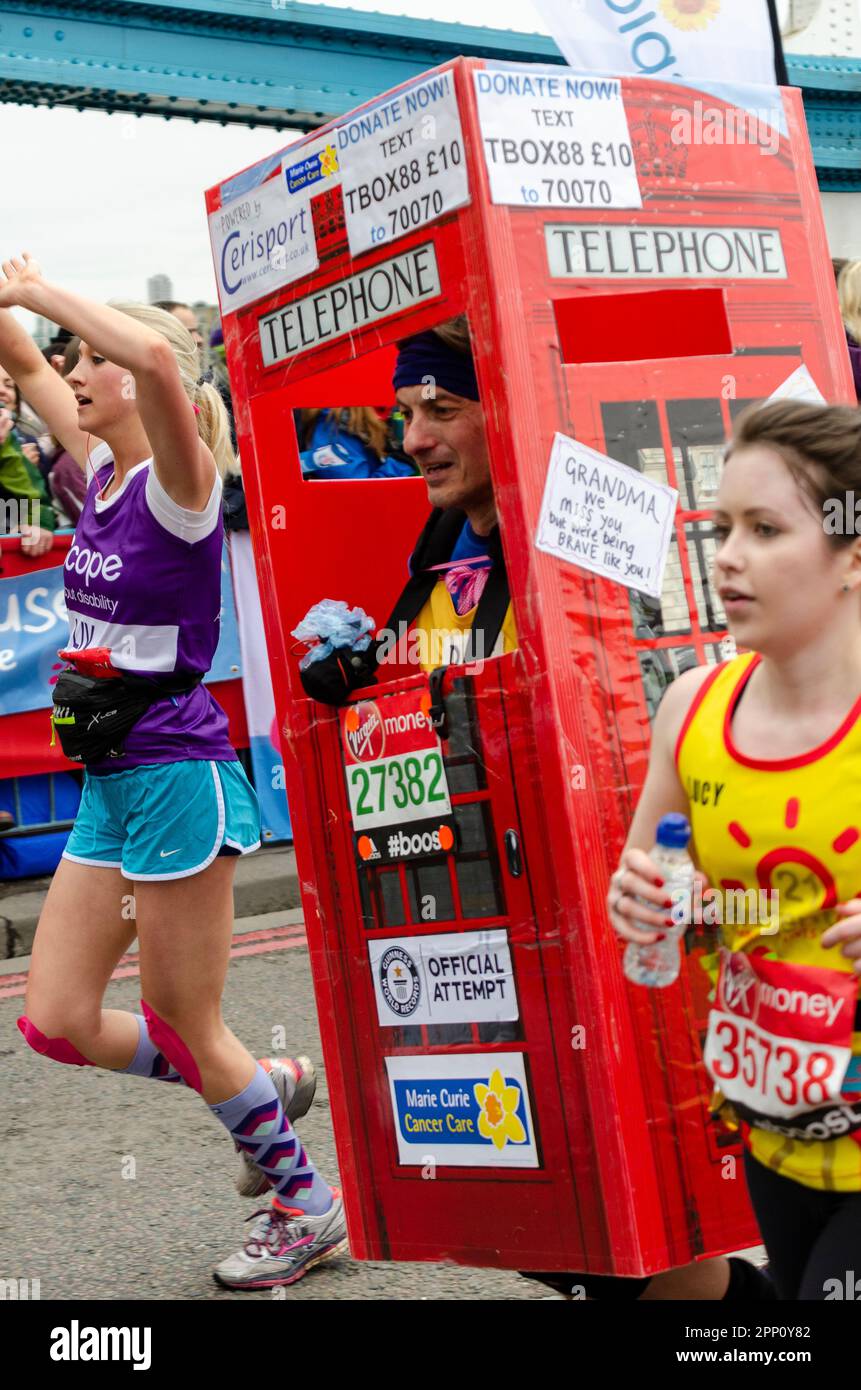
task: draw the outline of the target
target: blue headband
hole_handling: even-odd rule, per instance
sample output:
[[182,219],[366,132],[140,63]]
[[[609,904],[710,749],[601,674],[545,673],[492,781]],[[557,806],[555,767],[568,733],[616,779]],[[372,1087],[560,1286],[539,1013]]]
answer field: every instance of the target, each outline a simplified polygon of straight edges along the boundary
[[433,331],[426,331],[404,340],[400,345],[392,385],[396,391],[402,387],[428,384],[427,377],[438,387],[459,396],[476,401],[480,399],[473,358],[451,348]]

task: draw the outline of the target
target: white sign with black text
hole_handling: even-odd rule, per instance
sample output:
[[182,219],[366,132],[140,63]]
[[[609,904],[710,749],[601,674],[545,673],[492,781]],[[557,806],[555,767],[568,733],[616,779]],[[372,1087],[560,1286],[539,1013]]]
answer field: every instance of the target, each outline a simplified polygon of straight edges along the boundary
[[491,929],[484,931],[370,940],[368,947],[379,1021],[382,1026],[460,1022],[512,1021],[520,1017],[506,930]]
[[555,278],[681,279],[786,279],[787,271],[779,227],[739,227],[708,225],[659,225],[582,224],[570,223],[547,223],[544,228],[549,274]]
[[515,69],[491,68],[475,71],[474,78],[482,140],[493,203],[515,206],[565,208],[641,208],[642,201],[619,79],[592,77],[557,69],[521,67]]
[[220,306],[223,314],[228,314],[315,270],[319,264],[310,208],[310,198],[306,195],[289,196],[281,178],[275,177],[209,215],[209,227]]
[[291,358],[331,340],[337,339],[441,294],[439,271],[433,244],[428,242],[372,266],[262,317],[258,321],[262,358],[266,366]]
[[338,127],[337,138],[348,239],[352,256],[398,238],[470,201],[462,132],[452,72],[446,71],[398,92],[395,96]]
[[558,432],[554,439],[535,541],[537,549],[659,599],[679,493],[668,486],[651,481],[644,475]]

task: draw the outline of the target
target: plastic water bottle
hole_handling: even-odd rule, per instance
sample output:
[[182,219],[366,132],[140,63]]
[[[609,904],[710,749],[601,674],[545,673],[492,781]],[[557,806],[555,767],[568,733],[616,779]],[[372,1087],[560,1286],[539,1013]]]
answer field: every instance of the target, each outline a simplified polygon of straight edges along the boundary
[[[663,927],[664,937],[651,944],[628,943],[623,957],[623,967],[626,977],[633,982],[648,987],[666,987],[678,978],[681,961],[681,938],[690,923],[695,867],[687,851],[692,829],[687,819],[678,813],[671,813],[661,818],[657,830],[657,840],[650,857],[664,879],[665,895],[673,901],[673,908],[667,910],[675,925]],[[635,922],[636,928],[651,932],[656,929],[650,924]],[[653,910],[655,905],[641,898],[639,902]]]

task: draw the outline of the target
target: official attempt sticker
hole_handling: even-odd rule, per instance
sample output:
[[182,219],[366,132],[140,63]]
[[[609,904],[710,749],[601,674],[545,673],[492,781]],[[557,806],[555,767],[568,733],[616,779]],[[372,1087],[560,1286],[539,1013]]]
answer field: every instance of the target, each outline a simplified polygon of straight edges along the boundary
[[368,950],[380,1024],[384,1027],[398,1026],[406,1020],[418,1024],[515,1021],[520,1014],[506,930],[494,928],[478,932],[456,932],[369,940]]
[[582,75],[563,69],[520,67],[515,70],[491,67],[473,72],[483,147],[493,203],[527,207],[576,208],[641,208],[642,202],[620,81],[616,78]]
[[356,833],[356,852],[359,862],[368,865],[435,856],[453,850],[455,843],[455,826],[444,767],[441,746],[430,719],[430,694],[418,690],[373,701],[363,701],[341,710],[342,745],[353,828]]

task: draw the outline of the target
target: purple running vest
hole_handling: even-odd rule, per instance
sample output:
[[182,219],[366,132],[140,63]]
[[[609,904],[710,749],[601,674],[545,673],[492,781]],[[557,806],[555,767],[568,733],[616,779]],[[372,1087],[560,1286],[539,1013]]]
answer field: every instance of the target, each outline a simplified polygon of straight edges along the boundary
[[[108,447],[100,444],[90,459],[93,474],[65,563],[64,591],[70,626],[69,648],[110,647],[114,667],[147,676],[208,672],[220,637],[222,528],[220,480],[202,514],[180,509],[160,486],[149,460],[129,471],[120,490],[103,502],[96,499],[114,471]],[[227,715],[202,684],[192,691],[156,702],[131,729],[121,757],[87,767],[92,771],[114,772],[141,765],[193,759],[237,760],[229,739]]]

